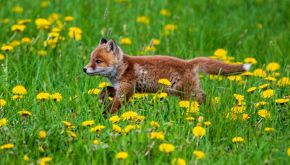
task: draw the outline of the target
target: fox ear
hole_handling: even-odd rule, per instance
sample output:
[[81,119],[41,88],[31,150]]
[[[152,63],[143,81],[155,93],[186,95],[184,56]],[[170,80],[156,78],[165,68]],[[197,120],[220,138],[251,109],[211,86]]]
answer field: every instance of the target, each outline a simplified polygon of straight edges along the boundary
[[105,38],[101,38],[100,43],[99,41],[99,45],[106,44],[108,42]]
[[106,45],[107,51],[109,52],[113,51],[111,52],[117,53],[118,49],[118,47],[113,39],[112,39],[110,40],[106,43]]

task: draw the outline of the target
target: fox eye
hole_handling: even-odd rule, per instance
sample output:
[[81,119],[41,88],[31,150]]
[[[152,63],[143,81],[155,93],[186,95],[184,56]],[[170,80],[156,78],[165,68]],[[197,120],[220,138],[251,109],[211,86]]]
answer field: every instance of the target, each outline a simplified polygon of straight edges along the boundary
[[98,64],[102,62],[102,61],[97,59],[96,62]]

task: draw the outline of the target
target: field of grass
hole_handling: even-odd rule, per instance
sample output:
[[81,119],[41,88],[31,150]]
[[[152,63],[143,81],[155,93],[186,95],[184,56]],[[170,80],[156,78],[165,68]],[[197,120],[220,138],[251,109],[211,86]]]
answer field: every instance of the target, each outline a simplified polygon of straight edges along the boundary
[[[97,0],[0,0],[0,67],[0,164],[181,164],[285,164],[290,162],[290,113],[289,109],[290,85],[290,47],[289,0],[254,0],[250,1],[234,0],[181,0],[177,1],[161,0],[109,0],[105,1]],[[97,94],[108,80],[101,77],[89,77],[81,70],[89,61],[90,52],[97,46],[101,37],[112,38],[118,43],[125,53],[130,55],[157,54],[174,56],[185,59],[189,59],[199,56],[208,56],[229,62],[253,63],[250,72],[243,75],[224,77],[208,75],[201,75],[201,84],[207,96],[207,103],[196,107],[193,102],[190,106],[173,96],[167,96],[162,93],[143,95],[135,95],[131,102],[124,105],[118,113],[104,117],[102,113],[106,105],[99,103]]]

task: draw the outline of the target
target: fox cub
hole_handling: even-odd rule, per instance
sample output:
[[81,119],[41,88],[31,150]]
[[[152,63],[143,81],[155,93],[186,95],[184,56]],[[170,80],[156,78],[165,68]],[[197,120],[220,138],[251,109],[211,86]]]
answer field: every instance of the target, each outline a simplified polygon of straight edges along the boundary
[[104,37],[100,41],[98,46],[92,51],[89,63],[82,70],[87,74],[91,76],[97,75],[107,77],[110,81],[113,87],[109,86],[104,89],[99,95],[101,101],[104,101],[106,95],[113,97],[109,113],[115,113],[120,108],[122,103],[128,101],[135,91],[138,92],[144,92],[153,93],[160,90],[160,85],[157,80],[164,78],[168,79],[172,84],[163,90],[169,94],[177,96],[181,99],[185,100],[189,100],[191,97],[196,99],[199,103],[203,103],[205,100],[205,95],[200,86],[198,72],[202,72],[210,74],[218,74],[222,75],[239,73],[250,70],[250,64],[229,64],[216,60],[210,58],[202,57],[195,58],[191,60],[185,60],[173,57],[165,56],[129,56],[123,53],[122,49],[112,40],[107,41]]

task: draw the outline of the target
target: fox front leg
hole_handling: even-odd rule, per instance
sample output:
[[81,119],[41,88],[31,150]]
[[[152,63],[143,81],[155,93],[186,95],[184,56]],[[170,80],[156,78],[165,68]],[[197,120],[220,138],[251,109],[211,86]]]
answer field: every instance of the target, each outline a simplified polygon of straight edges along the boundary
[[108,86],[104,88],[103,89],[99,94],[99,101],[102,103],[106,102],[105,101],[106,99],[107,101],[108,97],[114,97],[116,92],[116,91],[112,86]]

